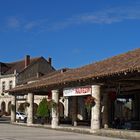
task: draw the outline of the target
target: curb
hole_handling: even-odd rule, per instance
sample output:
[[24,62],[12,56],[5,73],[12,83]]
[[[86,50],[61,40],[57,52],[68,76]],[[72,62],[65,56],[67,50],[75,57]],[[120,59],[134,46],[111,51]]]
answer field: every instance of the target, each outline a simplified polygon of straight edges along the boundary
[[127,130],[123,130],[109,129],[92,130],[89,128],[80,128],[68,126],[59,126],[55,128],[51,128],[51,125],[47,125],[33,124],[28,124],[28,125],[25,123],[18,123],[14,122],[16,123],[11,123],[12,125],[16,125],[28,127],[40,128],[49,129],[60,131],[73,132],[75,133],[88,134],[102,136],[111,137],[118,138],[136,140],[140,140],[140,131]]

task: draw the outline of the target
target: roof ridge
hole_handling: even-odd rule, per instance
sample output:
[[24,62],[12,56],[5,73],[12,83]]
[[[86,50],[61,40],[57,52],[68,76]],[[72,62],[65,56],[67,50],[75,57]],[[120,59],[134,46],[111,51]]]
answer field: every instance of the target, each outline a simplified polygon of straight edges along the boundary
[[100,63],[110,60],[117,58],[120,58],[122,55],[122,57],[127,54],[131,54],[137,51],[140,51],[140,48],[136,48],[136,49],[123,53],[113,56],[106,58],[105,59],[94,62],[90,63],[91,64],[84,65],[80,67],[74,69],[74,70],[77,69],[77,70],[88,66],[95,65],[99,63]]
[[[10,65],[10,67],[6,72],[5,74],[8,74],[12,72],[13,74],[14,69],[19,69],[17,71],[19,72],[25,68],[24,60],[25,62],[24,58],[23,60],[21,60],[9,63],[5,63],[6,65]],[[35,58],[30,58],[30,63],[31,65],[34,61],[38,61],[41,57],[33,57]]]
[[[5,64],[14,64],[19,63],[25,61],[25,59],[21,59],[23,60],[20,60],[12,62],[4,63]],[[40,59],[42,56],[38,57],[33,57],[29,59],[31,60],[36,59]],[[2,63],[3,63],[3,62],[2,61]]]

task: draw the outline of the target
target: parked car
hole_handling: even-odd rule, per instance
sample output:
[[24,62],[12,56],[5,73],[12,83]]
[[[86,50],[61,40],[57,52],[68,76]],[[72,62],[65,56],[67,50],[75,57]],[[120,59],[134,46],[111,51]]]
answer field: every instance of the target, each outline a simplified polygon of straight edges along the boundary
[[16,112],[16,120],[22,121],[26,121],[27,119],[27,115],[26,117],[25,113],[21,112]]

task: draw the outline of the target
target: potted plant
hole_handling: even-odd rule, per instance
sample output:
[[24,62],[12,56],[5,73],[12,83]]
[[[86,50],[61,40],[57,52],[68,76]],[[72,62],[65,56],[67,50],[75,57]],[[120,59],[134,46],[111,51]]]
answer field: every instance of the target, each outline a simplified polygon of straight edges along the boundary
[[24,108],[31,106],[30,105],[30,103],[26,101],[25,103],[24,101]]
[[97,100],[95,98],[91,96],[87,96],[87,98],[85,100],[85,108],[86,108],[89,113],[91,109],[95,104],[95,100]]
[[1,95],[4,96],[4,92],[2,92]]
[[56,109],[58,105],[52,98],[49,102],[50,108]]

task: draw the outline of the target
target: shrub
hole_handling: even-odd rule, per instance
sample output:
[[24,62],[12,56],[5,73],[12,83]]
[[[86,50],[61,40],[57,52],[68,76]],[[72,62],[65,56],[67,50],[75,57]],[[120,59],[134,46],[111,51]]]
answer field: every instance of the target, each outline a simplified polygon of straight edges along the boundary
[[50,117],[50,110],[48,102],[46,98],[43,98],[41,102],[39,104],[37,111],[37,116],[40,117],[45,118]]

